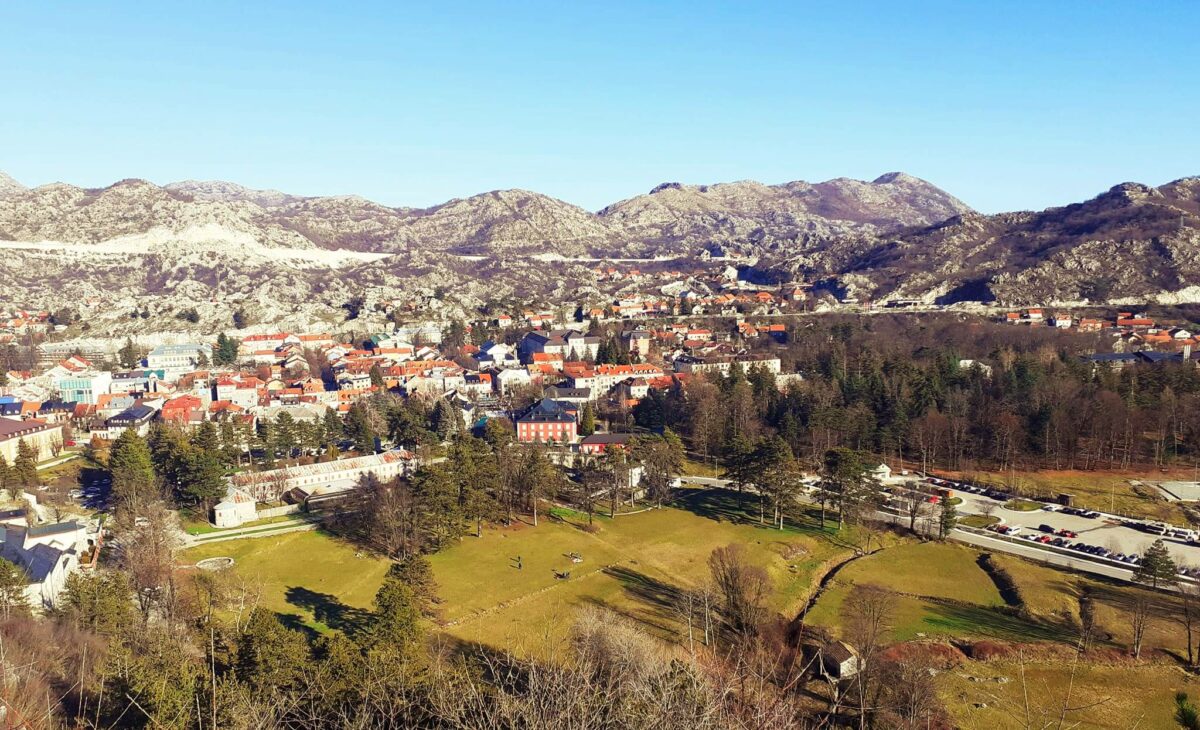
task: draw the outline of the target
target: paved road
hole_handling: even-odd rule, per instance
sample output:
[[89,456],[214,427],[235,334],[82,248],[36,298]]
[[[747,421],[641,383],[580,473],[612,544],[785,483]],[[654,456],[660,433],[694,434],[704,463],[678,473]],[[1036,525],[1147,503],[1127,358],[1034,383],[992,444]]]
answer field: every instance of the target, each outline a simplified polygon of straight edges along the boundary
[[[1009,510],[996,501],[984,496],[955,490],[955,494],[964,501],[956,507],[960,514],[984,514],[987,506],[993,507],[992,514],[1010,525],[1018,525],[1036,530],[1039,525],[1046,524],[1054,528],[1075,531],[1079,536],[1074,540],[1120,552],[1143,553],[1157,537],[1119,524],[1104,518],[1093,519],[1044,510],[1026,511]],[[1019,540],[1011,541],[995,536],[959,529],[952,534],[953,539],[988,549],[1005,552],[1068,568],[1125,580],[1131,579],[1132,571],[1110,561],[1071,552],[1051,551]],[[1166,544],[1180,566],[1200,566],[1200,547],[1166,539]],[[681,481],[705,486],[728,487],[731,482],[725,479],[704,477],[683,477]],[[889,521],[904,525],[908,524],[908,517],[879,511],[879,516]]]

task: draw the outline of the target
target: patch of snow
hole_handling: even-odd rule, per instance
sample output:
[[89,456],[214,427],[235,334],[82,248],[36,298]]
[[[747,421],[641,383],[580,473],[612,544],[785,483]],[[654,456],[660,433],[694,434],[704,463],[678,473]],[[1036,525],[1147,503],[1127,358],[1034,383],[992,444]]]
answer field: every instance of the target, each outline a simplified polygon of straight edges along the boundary
[[391,254],[312,248],[289,248],[264,245],[247,232],[234,230],[214,224],[188,226],[176,232],[162,227],[154,228],[144,233],[117,237],[94,244],[69,243],[58,241],[0,241],[0,249],[12,249],[51,253],[76,257],[96,257],[133,256],[171,252],[189,253],[213,252],[247,258],[255,258],[303,267],[337,268],[357,263],[376,261],[386,258]]

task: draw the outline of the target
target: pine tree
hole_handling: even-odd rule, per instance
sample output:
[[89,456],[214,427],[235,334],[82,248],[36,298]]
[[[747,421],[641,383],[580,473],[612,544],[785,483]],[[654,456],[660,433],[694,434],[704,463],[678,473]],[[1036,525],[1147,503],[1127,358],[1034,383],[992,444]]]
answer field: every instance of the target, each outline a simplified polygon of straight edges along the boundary
[[182,493],[200,503],[206,508],[224,496],[226,489],[224,478],[224,470],[217,453],[206,452],[193,448],[187,452],[184,461],[179,486]]
[[414,589],[389,573],[376,593],[372,615],[362,636],[367,648],[382,651],[403,651],[415,646],[422,633],[421,626],[421,602]]
[[596,426],[595,419],[595,412],[591,402],[585,403],[580,417],[579,432],[579,436],[589,436],[595,433]]
[[28,599],[25,591],[28,584],[28,577],[21,567],[3,558],[0,558],[0,612],[5,620],[9,619],[13,613],[23,613],[28,611],[29,607]]
[[3,454],[0,454],[0,492],[9,490],[15,483],[11,468]]
[[939,535],[940,539],[946,539],[957,525],[958,517],[955,505],[951,502],[951,498],[943,497],[940,503],[939,522]]
[[114,443],[110,451],[109,463],[112,497],[116,506],[137,510],[155,498],[159,493],[151,452],[145,440],[132,429],[125,429]]
[[299,432],[294,418],[288,412],[281,412],[276,418],[274,431],[273,450],[287,458],[291,458],[299,444]]
[[1176,583],[1178,569],[1167,547],[1162,539],[1157,539],[1143,555],[1141,561],[1134,571],[1134,580],[1143,583],[1147,583],[1156,588]]
[[335,445],[340,442],[343,436],[343,423],[335,408],[327,408],[323,417],[322,440],[323,444],[328,445]]
[[347,414],[345,426],[345,434],[353,443],[356,450],[364,454],[375,453],[375,443],[377,435],[371,425],[369,416],[366,412],[367,407],[361,400],[353,404]]
[[372,386],[380,389],[384,389],[384,378],[382,370],[377,363],[370,368],[369,373],[370,382]]
[[238,641],[237,662],[237,672],[241,679],[260,692],[270,692],[284,690],[296,684],[302,676],[310,658],[306,639],[302,633],[285,627],[275,613],[256,607]]
[[36,486],[39,481],[37,473],[37,453],[33,446],[21,438],[18,442],[17,456],[13,466],[13,473],[16,483],[23,487],[29,487]]
[[238,354],[238,341],[228,337],[223,332],[218,335],[216,351],[214,351],[213,358],[214,363],[220,365],[228,365],[236,362]]
[[191,439],[192,444],[198,448],[215,453],[219,453],[221,448],[220,437],[217,429],[216,424],[210,421],[204,421],[196,430]]
[[118,350],[118,358],[121,366],[130,369],[138,367],[142,356],[140,350],[134,343],[131,338],[127,338],[126,343]]
[[453,438],[464,430],[459,410],[444,398],[438,400],[434,408],[432,420],[434,428],[442,442]]

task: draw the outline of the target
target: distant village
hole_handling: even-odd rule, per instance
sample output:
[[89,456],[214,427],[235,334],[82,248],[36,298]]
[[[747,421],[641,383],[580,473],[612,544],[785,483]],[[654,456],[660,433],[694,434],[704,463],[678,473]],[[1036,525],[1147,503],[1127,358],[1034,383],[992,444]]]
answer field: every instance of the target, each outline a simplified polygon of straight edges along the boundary
[[1178,326],[1161,325],[1145,314],[1131,311],[1119,311],[1111,320],[1094,317],[1079,317],[1069,312],[1048,313],[1039,307],[1006,312],[1001,321],[1013,325],[1033,327],[1047,327],[1088,334],[1108,335],[1111,339],[1106,345],[1109,350],[1096,352],[1086,357],[1093,364],[1119,369],[1126,365],[1138,363],[1195,362],[1200,366],[1200,331]]
[[[720,332],[688,322],[652,322],[665,304],[622,300],[603,308],[581,308],[574,319],[562,321],[552,312],[536,310],[497,314],[469,323],[426,322],[394,327],[357,339],[320,332],[264,332],[240,337],[165,343],[143,349],[129,339],[116,352],[75,342],[44,341],[34,347],[33,368],[4,371],[0,388],[0,455],[10,465],[30,456],[42,466],[87,449],[102,451],[129,429],[145,437],[159,421],[191,432],[209,421],[240,435],[248,453],[260,422],[322,424],[332,417],[343,419],[356,401],[381,392],[445,402],[464,424],[479,431],[491,419],[501,420],[519,442],[546,444],[560,463],[626,445],[633,435],[591,426],[596,414],[629,411],[656,392],[662,393],[700,374],[760,368],[788,381],[771,349],[787,339],[783,323],[739,316]],[[236,471],[228,477],[227,496],[212,508],[210,519],[216,527],[229,528],[332,498],[354,488],[359,477],[369,473],[383,479],[410,474],[418,464],[416,455],[379,441],[373,453],[349,453],[331,461],[315,453],[268,471]],[[27,570],[34,605],[51,605],[69,573],[93,560],[101,537],[97,525],[71,521],[58,526],[51,517],[17,511],[0,522],[5,535],[0,553]],[[54,331],[47,313],[16,312],[5,317],[7,344],[38,330]],[[697,300],[696,307],[779,307],[778,293],[758,292]],[[635,468],[630,475],[632,488],[641,476]],[[25,501],[37,503],[37,494],[23,493]],[[611,325],[593,333],[598,321]]]
[[[737,281],[737,270],[727,266],[703,286],[675,271],[644,274],[636,268],[602,266],[594,271],[599,278],[666,280],[656,296],[621,296],[601,305],[579,304],[571,311],[537,308],[490,312],[470,320],[450,319],[413,304],[376,298],[368,304],[388,316],[387,324],[370,333],[263,331],[155,342],[150,334],[123,342],[61,337],[71,318],[43,311],[0,312],[0,348],[25,355],[27,366],[0,372],[0,455],[10,465],[30,455],[42,465],[87,448],[103,450],[129,429],[145,437],[157,421],[191,432],[209,422],[240,435],[248,454],[259,424],[281,421],[316,425],[344,418],[358,400],[383,392],[441,403],[478,434],[489,421],[500,420],[518,442],[545,444],[561,464],[624,446],[635,436],[626,428],[605,428],[649,398],[661,397],[700,374],[760,370],[771,374],[781,389],[802,375],[784,371],[777,351],[787,344],[797,314],[818,311],[863,311],[872,307],[847,296],[840,300],[800,283],[760,287]],[[238,470],[228,476],[228,491],[208,517],[217,528],[229,528],[338,497],[366,474],[387,478],[411,474],[419,464],[418,455],[379,441],[372,452],[360,450],[331,459],[315,453],[266,471]],[[1131,363],[1197,359],[1200,332],[1160,325],[1140,312],[1123,311],[1110,318],[1079,317],[1070,312],[1029,308],[999,313],[998,321],[1016,326],[1041,327],[1106,336],[1088,358],[1097,366],[1119,368]],[[33,602],[50,605],[68,573],[94,561],[102,533],[95,524],[59,523],[38,510],[0,514],[1,554],[27,569]],[[874,311],[922,308],[918,302],[881,303]]]

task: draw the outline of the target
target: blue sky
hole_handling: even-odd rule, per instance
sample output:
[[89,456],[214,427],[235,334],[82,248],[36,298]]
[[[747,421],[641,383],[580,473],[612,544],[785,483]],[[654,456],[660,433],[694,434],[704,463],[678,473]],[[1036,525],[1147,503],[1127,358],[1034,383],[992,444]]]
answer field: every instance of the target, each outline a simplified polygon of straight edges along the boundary
[[772,183],[843,176],[870,179],[896,169],[926,178],[985,212],[1037,208],[1081,200],[1128,179],[1153,184],[1200,173],[1200,41],[1200,3],[1055,2],[839,3],[568,2],[371,4],[309,3],[7,3],[0,6],[0,168],[29,185],[61,180],[96,187],[130,176],[162,183],[185,178],[220,179],[303,194],[357,193],[390,205],[427,205],[496,188],[530,188],[594,209],[668,181],[706,183],[750,178]]

